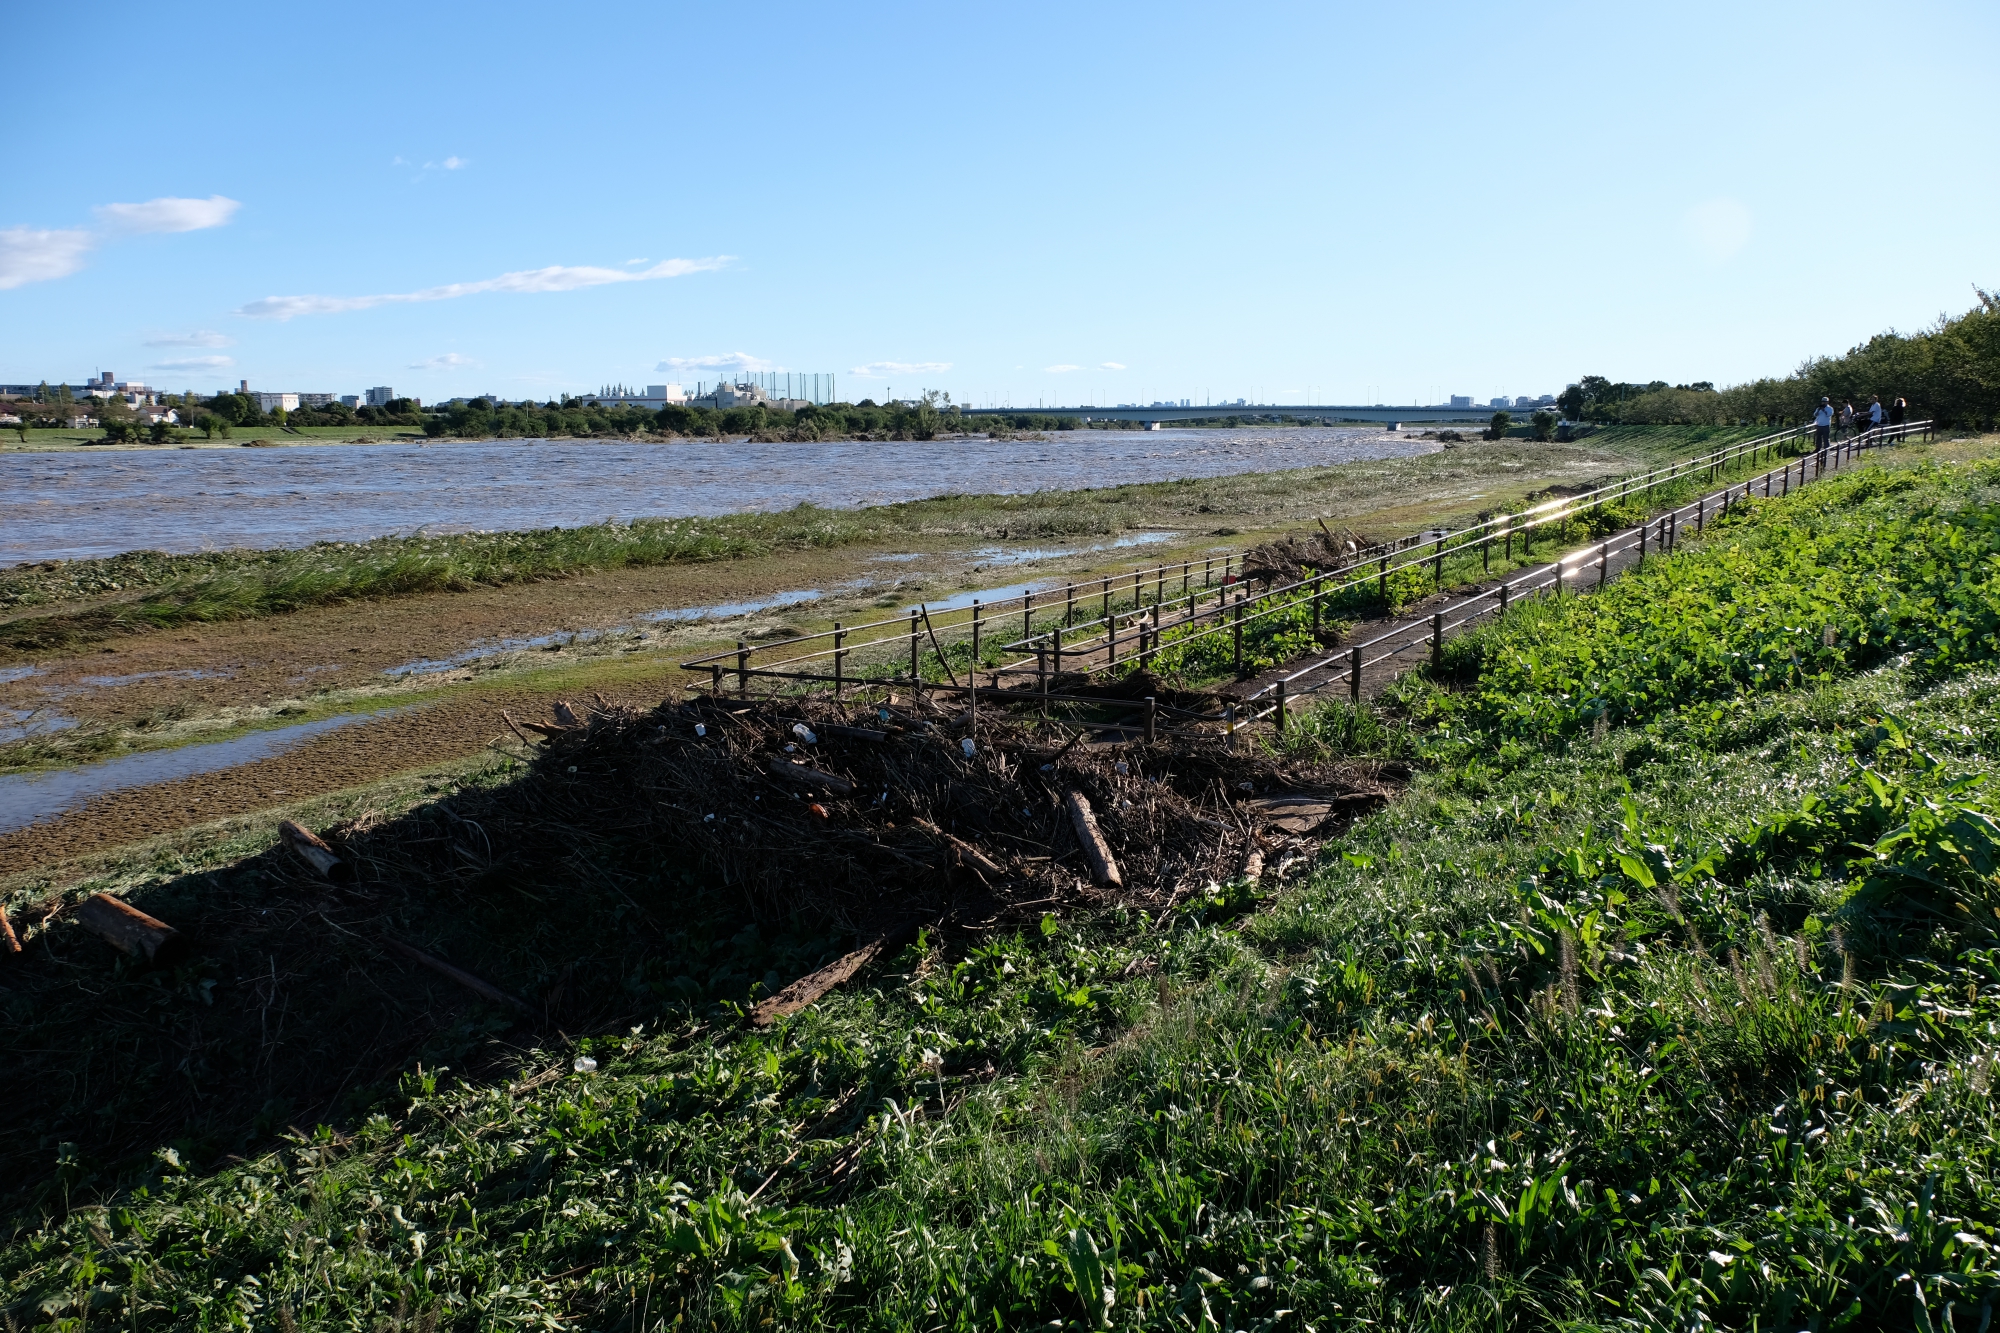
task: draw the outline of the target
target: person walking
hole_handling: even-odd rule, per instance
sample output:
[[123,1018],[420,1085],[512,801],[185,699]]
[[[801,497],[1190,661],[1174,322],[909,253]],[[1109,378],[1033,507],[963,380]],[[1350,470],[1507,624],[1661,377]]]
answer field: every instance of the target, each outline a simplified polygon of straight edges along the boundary
[[1825,451],[1829,446],[1834,413],[1829,397],[1823,396],[1820,404],[1813,415],[1815,451]]
[[1852,434],[1856,415],[1851,403],[1844,403],[1839,416],[1840,431],[1842,438]]
[[1884,424],[1884,408],[1879,395],[1874,395],[1871,399],[1868,415],[1871,430],[1878,429]]
[[1890,407],[1890,425],[1895,426],[1901,426],[1906,421],[1907,407],[1905,399],[1898,397]]

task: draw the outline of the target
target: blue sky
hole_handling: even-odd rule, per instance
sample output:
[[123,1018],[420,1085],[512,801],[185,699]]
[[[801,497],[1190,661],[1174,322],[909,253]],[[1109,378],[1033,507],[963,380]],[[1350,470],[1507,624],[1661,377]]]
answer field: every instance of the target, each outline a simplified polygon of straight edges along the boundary
[[352,392],[379,383],[430,399],[480,392],[542,397],[606,384],[712,380],[738,366],[838,374],[844,398],[944,389],[963,402],[1084,403],[1176,398],[1389,403],[1557,391],[1577,375],[1737,382],[1961,309],[2000,280],[2000,84],[1989,76],[2000,16],[1994,4],[1761,4],[898,5],[121,4],[12,10],[9,47],[62,57],[15,61],[0,91],[16,161],[0,193],[0,381],[78,379],[100,368],[163,386]]

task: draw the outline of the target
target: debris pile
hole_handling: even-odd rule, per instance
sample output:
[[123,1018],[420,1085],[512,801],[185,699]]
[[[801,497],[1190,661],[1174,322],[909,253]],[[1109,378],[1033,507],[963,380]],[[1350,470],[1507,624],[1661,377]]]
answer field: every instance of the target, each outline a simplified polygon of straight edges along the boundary
[[597,831],[644,839],[739,888],[758,911],[813,913],[865,933],[917,919],[974,927],[1055,909],[1121,901],[1155,910],[1308,849],[1331,821],[1388,798],[1395,775],[1369,760],[1287,767],[1245,741],[1234,750],[1220,731],[1181,730],[1147,743],[1137,727],[943,707],[922,693],[880,704],[840,704],[824,697],[783,700],[702,699],[649,711],[607,707],[557,710],[569,723],[531,726],[549,740],[530,780],[539,816],[583,837]]

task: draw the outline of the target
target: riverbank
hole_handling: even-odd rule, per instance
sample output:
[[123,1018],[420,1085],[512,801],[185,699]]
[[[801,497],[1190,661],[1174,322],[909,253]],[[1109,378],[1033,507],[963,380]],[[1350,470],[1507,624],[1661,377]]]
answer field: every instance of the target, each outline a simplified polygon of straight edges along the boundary
[[[1851,1319],[1886,1327],[1928,1300],[1971,1302],[2000,1280],[1978,1235],[1999,1174],[1986,1076],[1999,1007],[1983,914],[1993,903],[1990,781],[2000,693],[1989,650],[1951,627],[1992,610],[1989,539],[1944,517],[1980,500],[1986,470],[1912,467],[1985,447],[1913,448],[1788,498],[1758,499],[1595,595],[1523,603],[1358,716],[1335,702],[1238,742],[1275,761],[1377,765],[1386,804],[1316,831],[1326,843],[1160,907],[1076,893],[1012,920],[945,921],[854,959],[845,984],[767,1030],[743,1021],[747,1006],[856,947],[844,924],[760,911],[707,870],[664,855],[657,831],[578,829],[562,815],[583,807],[613,823],[634,797],[631,769],[526,749],[302,809],[353,859],[361,883],[329,885],[273,843],[274,815],[162,836],[90,880],[187,931],[191,955],[173,971],[130,967],[72,920],[22,913],[30,945],[10,980],[21,1058],[5,1155],[23,1223],[0,1257],[9,1303],[192,1326],[218,1300],[275,1325],[543,1316],[626,1323],[766,1305],[786,1325],[1036,1325],[1179,1308],[1220,1327],[1364,1318],[1388,1327],[1674,1319],[1696,1302],[1730,1328]],[[1175,754],[1137,746],[1069,759],[1061,783],[1101,787],[1102,828],[1136,859],[1136,825]],[[830,768],[882,752],[844,739],[813,751]],[[645,726],[687,749],[693,722],[665,711]],[[1080,864],[1060,828],[1032,860]],[[484,983],[490,1004],[434,968],[440,957]],[[1224,791],[1230,821],[1262,816]]]

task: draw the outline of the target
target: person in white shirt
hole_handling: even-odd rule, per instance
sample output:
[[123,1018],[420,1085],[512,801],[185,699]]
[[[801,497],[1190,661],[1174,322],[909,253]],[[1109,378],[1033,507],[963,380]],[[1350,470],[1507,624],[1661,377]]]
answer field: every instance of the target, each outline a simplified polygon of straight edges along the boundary
[[1834,411],[1828,397],[1822,397],[1821,402],[1813,417],[1815,432],[1814,437],[1816,450],[1824,450],[1829,447],[1832,423],[1834,418]]
[[1883,423],[1884,411],[1879,395],[1872,396],[1868,413],[1871,429],[1879,429]]

